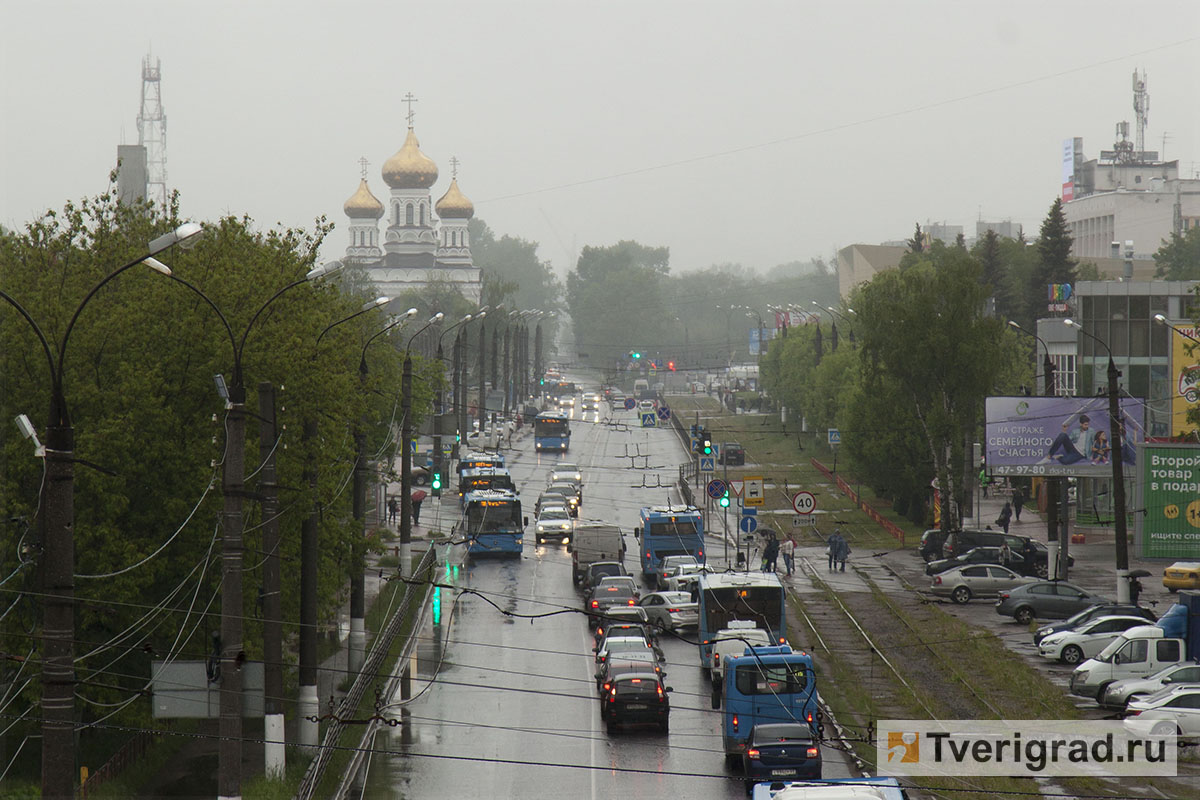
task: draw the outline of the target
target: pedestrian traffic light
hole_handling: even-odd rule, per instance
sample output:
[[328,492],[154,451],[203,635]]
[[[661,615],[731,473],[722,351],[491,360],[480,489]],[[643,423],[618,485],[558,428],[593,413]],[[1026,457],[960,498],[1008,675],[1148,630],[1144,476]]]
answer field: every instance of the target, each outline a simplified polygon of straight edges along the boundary
[[727,508],[730,504],[730,493],[728,489],[726,489],[722,497],[720,498],[719,503],[722,508]]
[[433,472],[430,483],[433,497],[440,497],[442,486],[442,478],[440,472]]

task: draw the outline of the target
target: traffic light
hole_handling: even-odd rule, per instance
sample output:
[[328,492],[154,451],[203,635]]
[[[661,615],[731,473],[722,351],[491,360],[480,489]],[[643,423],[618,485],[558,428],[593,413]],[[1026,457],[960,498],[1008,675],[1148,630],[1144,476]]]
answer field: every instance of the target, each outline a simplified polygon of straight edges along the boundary
[[702,454],[706,456],[711,456],[713,452],[712,444],[708,436],[706,431],[702,444]]
[[669,371],[674,371],[676,370],[675,361],[671,360],[667,362],[667,367]]
[[641,357],[641,353],[636,351],[631,353],[632,358],[636,359],[640,359]]
[[728,487],[724,493],[722,497],[720,498],[719,503],[722,508],[727,508],[730,504],[730,493]]
[[442,482],[442,478],[440,472],[434,472],[431,477],[430,486],[431,486],[432,496],[436,498],[441,496]]

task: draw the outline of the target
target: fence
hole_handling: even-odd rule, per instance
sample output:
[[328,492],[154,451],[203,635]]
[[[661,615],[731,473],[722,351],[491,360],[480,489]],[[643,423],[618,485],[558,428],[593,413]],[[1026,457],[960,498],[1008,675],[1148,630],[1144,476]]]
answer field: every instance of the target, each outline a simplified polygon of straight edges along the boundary
[[158,734],[154,731],[145,731],[138,734],[124,744],[111,758],[95,771],[91,773],[86,781],[81,785],[79,793],[80,797],[86,798],[90,792],[95,790],[105,783],[117,777],[127,768],[138,763]]
[[886,518],[867,502],[863,500],[855,490],[839,476],[835,476],[828,468],[815,458],[811,458],[811,464],[828,478],[835,481],[838,488],[849,498],[865,513],[898,541],[901,546],[905,546],[905,534],[904,530]]

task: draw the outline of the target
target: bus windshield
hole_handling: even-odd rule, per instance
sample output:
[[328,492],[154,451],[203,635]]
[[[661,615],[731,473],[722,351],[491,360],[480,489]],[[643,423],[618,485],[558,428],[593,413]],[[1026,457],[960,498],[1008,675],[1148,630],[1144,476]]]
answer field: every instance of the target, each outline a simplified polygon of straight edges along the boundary
[[562,418],[544,418],[538,417],[535,421],[534,425],[535,429],[535,436],[550,437],[558,437],[567,436],[569,429],[569,425],[567,420]]
[[[802,664],[777,664],[739,663],[736,672],[735,686],[741,695],[760,695],[795,694],[805,691],[808,683],[807,668]],[[754,662],[753,658],[746,658],[745,662]]]
[[513,500],[486,500],[473,502],[469,505],[467,514],[468,530],[473,533],[483,532],[496,533],[521,533],[523,528],[519,503]]
[[515,487],[510,475],[506,473],[484,475],[464,475],[462,481],[462,489],[463,493],[493,489],[514,491]]
[[761,628],[770,632],[781,631],[783,627],[782,586],[770,586],[719,587],[704,589],[701,607],[704,611],[703,630],[716,631],[728,626],[730,620],[752,620]]
[[648,523],[648,535],[652,537],[662,536],[671,537],[695,537],[698,533],[698,528],[695,520],[679,518]]

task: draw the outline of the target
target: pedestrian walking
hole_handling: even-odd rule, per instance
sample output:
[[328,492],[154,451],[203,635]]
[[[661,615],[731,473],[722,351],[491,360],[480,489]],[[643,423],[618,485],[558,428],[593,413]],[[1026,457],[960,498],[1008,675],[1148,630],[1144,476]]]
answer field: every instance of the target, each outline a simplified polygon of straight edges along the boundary
[[838,553],[838,541],[842,538],[839,533],[835,532],[828,537],[827,544],[828,570],[833,571],[835,566],[837,551]]
[[1001,545],[998,556],[1000,564],[1006,567],[1010,567],[1013,557],[1013,553],[1006,539]]
[[398,505],[395,498],[393,497],[388,500],[387,507],[389,524],[395,524],[398,511]]
[[1140,581],[1137,577],[1130,578],[1129,587],[1130,601],[1132,605],[1136,606],[1143,587]]
[[787,576],[793,575],[794,567],[794,555],[795,543],[792,537],[788,536],[780,545],[780,553],[784,560]]
[[1006,501],[995,523],[1007,534],[1009,530],[1010,522],[1012,517],[1013,511],[1011,503]]
[[768,536],[768,542],[764,551],[763,571],[775,572],[777,567],[777,561],[781,545],[773,533]]
[[412,520],[414,525],[419,525],[419,520],[421,505],[426,496],[426,492],[418,489],[412,493],[411,497],[412,503]]
[[1019,487],[1012,492],[1012,502],[1014,513],[1014,518],[1016,522],[1020,522],[1021,514],[1025,501],[1024,495]]
[[847,560],[851,550],[847,540],[839,534],[837,534],[838,539],[835,557],[841,572],[845,572]]
[[988,496],[988,489],[990,480],[985,468],[981,468],[979,475],[979,480],[982,491],[982,496],[987,499]]

